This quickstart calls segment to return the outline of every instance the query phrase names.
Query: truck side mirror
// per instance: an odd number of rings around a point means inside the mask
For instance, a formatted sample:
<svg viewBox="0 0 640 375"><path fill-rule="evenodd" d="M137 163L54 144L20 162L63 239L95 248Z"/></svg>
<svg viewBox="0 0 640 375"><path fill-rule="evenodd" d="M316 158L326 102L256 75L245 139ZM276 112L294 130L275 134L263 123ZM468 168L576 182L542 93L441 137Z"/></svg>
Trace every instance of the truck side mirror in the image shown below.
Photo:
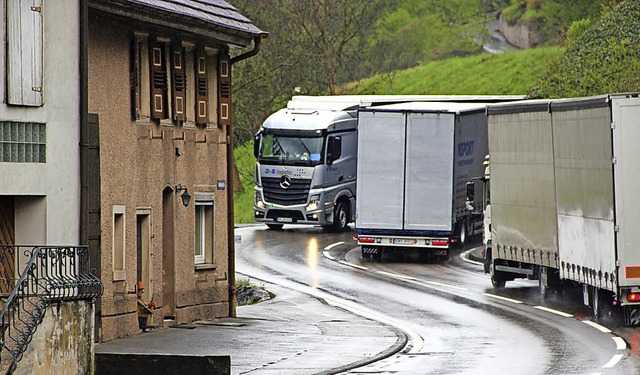
<svg viewBox="0 0 640 375"><path fill-rule="evenodd" d="M472 202L474 201L475 190L475 186L474 182L467 182L466 185L466 200Z"/></svg>
<svg viewBox="0 0 640 375"><path fill-rule="evenodd" d="M475 185L473 181L466 183L466 200L465 205L467 210L472 211L474 210L474 201L475 189Z"/></svg>
<svg viewBox="0 0 640 375"><path fill-rule="evenodd" d="M260 133L257 133L254 137L254 142L253 147L254 145L254 155L257 160L259 156L260 143L260 139L261 139Z"/></svg>
<svg viewBox="0 0 640 375"><path fill-rule="evenodd" d="M333 162L341 157L341 136L331 136L328 138L327 149L327 164L329 165L333 163Z"/></svg>

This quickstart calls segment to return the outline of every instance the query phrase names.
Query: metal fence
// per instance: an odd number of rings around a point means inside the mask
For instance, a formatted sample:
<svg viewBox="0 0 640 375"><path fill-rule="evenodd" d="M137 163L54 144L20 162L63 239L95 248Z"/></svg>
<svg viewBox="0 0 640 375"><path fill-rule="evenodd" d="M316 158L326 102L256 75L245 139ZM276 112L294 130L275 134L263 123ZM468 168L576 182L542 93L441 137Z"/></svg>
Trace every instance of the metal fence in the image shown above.
<svg viewBox="0 0 640 375"><path fill-rule="evenodd" d="M0 369L7 374L11 374L22 357L38 326L43 320L48 306L53 303L80 300L91 300L101 296L103 289L101 281L95 276L95 272L90 267L88 247L74 246L0 246L0 292L6 297L0 316Z"/></svg>

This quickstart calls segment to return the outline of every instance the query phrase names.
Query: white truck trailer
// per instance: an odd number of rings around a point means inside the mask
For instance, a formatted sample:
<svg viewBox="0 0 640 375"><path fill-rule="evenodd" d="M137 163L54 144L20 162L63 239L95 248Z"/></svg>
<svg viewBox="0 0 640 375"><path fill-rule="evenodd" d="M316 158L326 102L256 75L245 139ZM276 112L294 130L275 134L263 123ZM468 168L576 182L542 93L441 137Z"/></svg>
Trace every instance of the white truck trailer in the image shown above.
<svg viewBox="0 0 640 375"><path fill-rule="evenodd" d="M254 138L254 154L256 158L255 182L254 219L274 229L280 229L285 224L310 224L342 230L353 220L355 213L357 137L357 112L360 108L414 101L455 102L492 102L523 99L517 96L463 96L395 95L345 95L341 96L294 96L287 106L268 117Z"/></svg>
<svg viewBox="0 0 640 375"><path fill-rule="evenodd" d="M585 304L592 307L594 315L599 315L603 306L621 305L627 325L640 325L640 237L635 233L640 227L640 200L634 194L640 190L640 166L637 146L640 142L640 99L637 94L556 100L541 100L488 106L490 169L490 230L485 251L485 271L490 273L493 286L504 287L506 282L518 278L538 279L542 293L566 283L579 284L583 288Z"/></svg>
<svg viewBox="0 0 640 375"><path fill-rule="evenodd" d="M456 241L464 243L469 235L482 232L482 212L472 212L465 206L465 186L471 177L480 175L484 169L483 163L487 150L487 118L485 114L486 104L481 103L439 102L410 102L376 107L360 108L359 115L356 208L356 235L364 258L379 258L383 251L417 252L429 258L448 259L450 247Z"/></svg>

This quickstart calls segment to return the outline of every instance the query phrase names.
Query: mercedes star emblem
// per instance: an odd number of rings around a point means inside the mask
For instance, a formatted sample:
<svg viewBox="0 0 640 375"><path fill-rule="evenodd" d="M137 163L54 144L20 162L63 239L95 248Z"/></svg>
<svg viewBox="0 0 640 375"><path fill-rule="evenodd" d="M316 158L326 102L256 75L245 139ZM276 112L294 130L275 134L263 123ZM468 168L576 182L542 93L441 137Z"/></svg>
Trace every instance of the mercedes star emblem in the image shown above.
<svg viewBox="0 0 640 375"><path fill-rule="evenodd" d="M281 177L280 184L280 185L282 188L286 190L287 189L291 186L291 179L289 176L285 175Z"/></svg>

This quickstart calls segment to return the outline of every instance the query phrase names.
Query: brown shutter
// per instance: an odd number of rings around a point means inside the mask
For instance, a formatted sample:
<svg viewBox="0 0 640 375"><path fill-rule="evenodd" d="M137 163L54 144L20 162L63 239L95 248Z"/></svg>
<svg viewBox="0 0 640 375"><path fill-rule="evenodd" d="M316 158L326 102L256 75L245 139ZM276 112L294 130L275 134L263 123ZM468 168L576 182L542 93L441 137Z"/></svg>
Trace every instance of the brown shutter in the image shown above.
<svg viewBox="0 0 640 375"><path fill-rule="evenodd" d="M151 93L151 118L157 120L167 118L167 74L164 43L151 43L150 49Z"/></svg>
<svg viewBox="0 0 640 375"><path fill-rule="evenodd" d="M136 120L140 119L141 108L141 104L140 100L141 96L141 78L140 74L141 70L141 47L139 41L134 37L131 43L130 77L131 99L132 120Z"/></svg>
<svg viewBox="0 0 640 375"><path fill-rule="evenodd" d="M172 50L172 86L173 120L181 122L185 121L185 108L186 76L184 66L184 49L179 46L174 46Z"/></svg>
<svg viewBox="0 0 640 375"><path fill-rule="evenodd" d="M208 92L207 59L204 50L199 50L196 56L195 66L196 74L196 123L203 125L207 125L209 121L209 113L208 102L209 104Z"/></svg>
<svg viewBox="0 0 640 375"><path fill-rule="evenodd" d="M218 121L219 125L223 125L227 126L231 125L232 119L231 104L232 106L231 77L231 71L230 56L225 53L220 55L218 60L219 64L218 69L218 86L219 98Z"/></svg>

